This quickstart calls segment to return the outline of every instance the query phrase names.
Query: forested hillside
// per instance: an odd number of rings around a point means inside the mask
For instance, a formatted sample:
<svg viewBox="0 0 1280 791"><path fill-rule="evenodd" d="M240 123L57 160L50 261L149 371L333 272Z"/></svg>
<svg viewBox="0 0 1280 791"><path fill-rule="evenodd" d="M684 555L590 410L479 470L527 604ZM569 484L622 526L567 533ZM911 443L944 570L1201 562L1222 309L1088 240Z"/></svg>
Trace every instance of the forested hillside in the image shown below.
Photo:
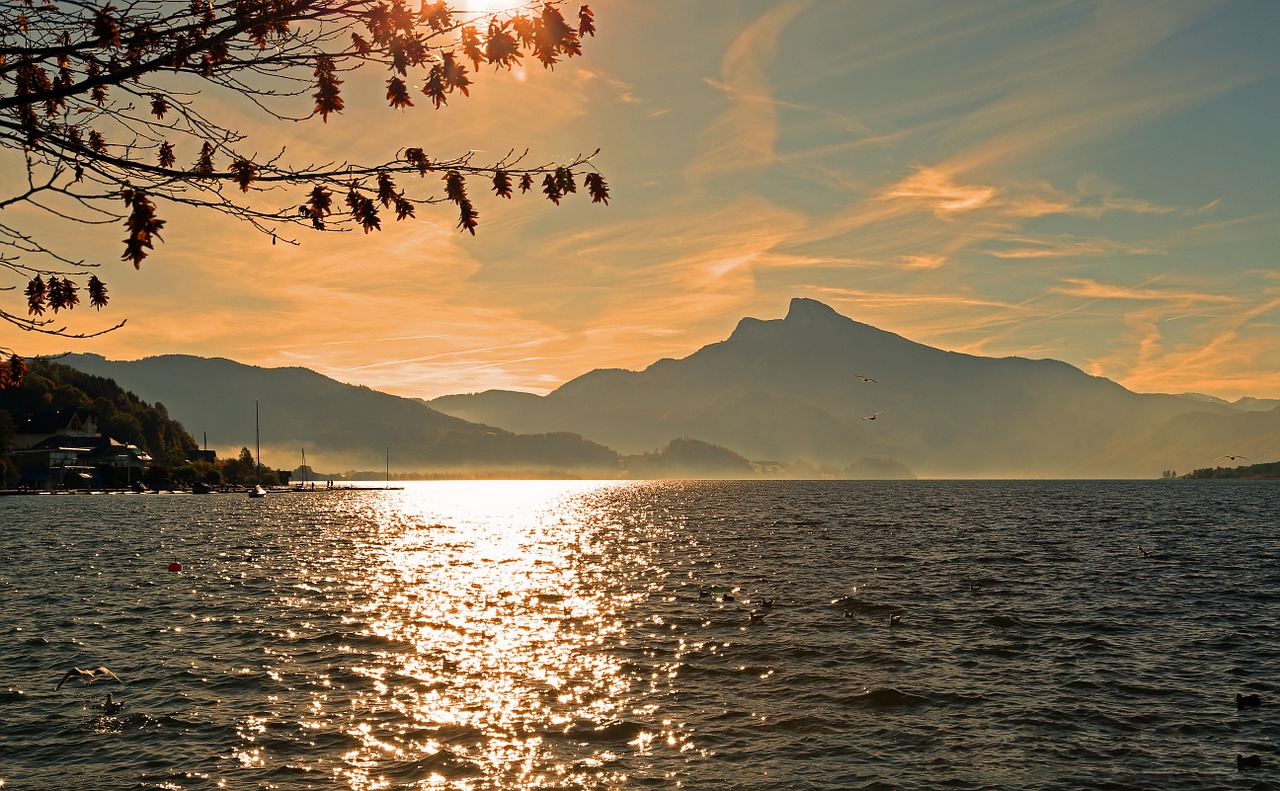
<svg viewBox="0 0 1280 791"><path fill-rule="evenodd" d="M8 451L13 433L27 415L74 408L90 409L96 414L98 427L105 434L119 441L135 444L153 457L156 463L173 466L185 463L189 452L198 448L198 444L180 423L171 419L163 403L149 404L119 386L112 380L84 373L68 366L48 360L37 359L29 361L29 371L21 385L0 390L0 451Z"/></svg>

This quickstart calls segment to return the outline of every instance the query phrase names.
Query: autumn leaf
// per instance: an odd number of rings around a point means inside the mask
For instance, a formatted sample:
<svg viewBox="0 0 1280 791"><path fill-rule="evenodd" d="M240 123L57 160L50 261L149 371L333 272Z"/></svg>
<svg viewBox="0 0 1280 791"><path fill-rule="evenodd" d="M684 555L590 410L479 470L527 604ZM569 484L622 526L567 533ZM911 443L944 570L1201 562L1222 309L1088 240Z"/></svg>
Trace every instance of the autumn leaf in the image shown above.
<svg viewBox="0 0 1280 791"><path fill-rule="evenodd" d="M397 221L401 221L415 216L414 204L400 195L395 196L395 208L397 215Z"/></svg>
<svg viewBox="0 0 1280 791"><path fill-rule="evenodd" d="M551 68L557 60L557 54L562 52L571 57L581 53L576 33L565 21L558 9L549 3L544 3L535 39L534 51L536 56L546 68Z"/></svg>
<svg viewBox="0 0 1280 791"><path fill-rule="evenodd" d="M334 65L331 58L324 56L316 58L316 65L313 73L317 80L317 92L312 95L316 102L314 112L320 113L323 121L327 123L327 117L330 113L341 112L344 106L338 86L343 82L333 77Z"/></svg>
<svg viewBox="0 0 1280 791"><path fill-rule="evenodd" d="M117 9L112 5L108 4L107 6L94 12L93 25L94 34L97 39L99 45L105 48L117 48L122 46L119 25L112 13Z"/></svg>
<svg viewBox="0 0 1280 791"><path fill-rule="evenodd" d="M576 193L577 189L573 173L568 168L560 167L556 169L554 176L557 186L561 194L571 194Z"/></svg>
<svg viewBox="0 0 1280 791"><path fill-rule="evenodd" d="M67 306L63 291L63 283L64 282L51 275L47 281L46 304L56 315L63 307Z"/></svg>
<svg viewBox="0 0 1280 791"><path fill-rule="evenodd" d="M543 191L549 200L558 205L563 194L558 181L551 173L544 174L543 185Z"/></svg>
<svg viewBox="0 0 1280 791"><path fill-rule="evenodd" d="M441 65L437 64L432 67L424 84L423 93L431 99L435 108L438 109L447 102L446 95L447 88L444 83L444 73Z"/></svg>
<svg viewBox="0 0 1280 791"><path fill-rule="evenodd" d="M160 145L158 152L158 158L159 166L166 169L170 168L175 164L176 160L173 144L166 142Z"/></svg>
<svg viewBox="0 0 1280 791"><path fill-rule="evenodd" d="M512 184L510 176L506 171L498 170L494 172L493 181L493 190L497 196L510 199L512 195Z"/></svg>
<svg viewBox="0 0 1280 791"><path fill-rule="evenodd" d="M478 221L478 214L466 194L464 177L457 171L449 170L443 178L446 183L446 195L459 206L460 216L458 227L469 232L474 236Z"/></svg>
<svg viewBox="0 0 1280 791"><path fill-rule="evenodd" d="M419 13L418 18L421 22L425 22L434 31L441 32L450 26L452 21L452 10L444 0L439 1L429 5L424 2Z"/></svg>
<svg viewBox="0 0 1280 791"><path fill-rule="evenodd" d="M3 365L0 365L0 389L11 387L15 387L21 384L24 379L27 372L27 367L24 360L14 353Z"/></svg>
<svg viewBox="0 0 1280 791"><path fill-rule="evenodd" d="M534 185L534 181L532 175L528 173L522 175L520 182L520 189L522 193L526 193L532 189Z"/></svg>
<svg viewBox="0 0 1280 791"><path fill-rule="evenodd" d="M460 203L467 200L465 188L465 181L461 174L455 170L449 170L443 178L446 184L446 193L450 200L456 203Z"/></svg>
<svg viewBox="0 0 1280 791"><path fill-rule="evenodd" d="M128 235L125 239L125 252L121 259L133 261L135 269L140 268L140 262L149 254L145 251L153 248L153 237L160 238L159 231L166 223L155 216L154 205L142 190L125 189L122 193L125 203L132 209L126 221Z"/></svg>
<svg viewBox="0 0 1280 791"><path fill-rule="evenodd" d="M481 42L477 31L473 26L468 25L463 27L461 31L461 44L464 54L472 60L475 69L478 70L481 62L484 58L484 54L480 47Z"/></svg>
<svg viewBox="0 0 1280 791"><path fill-rule="evenodd" d="M356 54L362 56L367 55L371 52L371 48L368 42L356 33L351 34L353 48Z"/></svg>
<svg viewBox="0 0 1280 791"><path fill-rule="evenodd" d="M584 185L592 197L592 203L604 203L607 205L609 195L607 185L601 174L595 172L587 174L584 178Z"/></svg>
<svg viewBox="0 0 1280 791"><path fill-rule="evenodd" d="M388 207L394 201L397 196L395 185L389 174L385 172L379 172L377 177L378 189L378 198L384 207Z"/></svg>
<svg viewBox="0 0 1280 791"><path fill-rule="evenodd" d="M79 289L71 281L64 277L58 290L58 305L54 305L54 313L58 312L59 308L65 308L65 310L71 310L79 304Z"/></svg>
<svg viewBox="0 0 1280 791"><path fill-rule="evenodd" d="M151 113L158 119L162 119L170 107L165 97L160 94L151 94Z"/></svg>
<svg viewBox="0 0 1280 791"><path fill-rule="evenodd" d="M205 142L202 146L200 154L193 168L194 173L199 177L206 178L212 177L214 170L214 166L212 160L213 147L211 143Z"/></svg>
<svg viewBox="0 0 1280 791"><path fill-rule="evenodd" d="M533 19L525 15L517 15L511 21L513 30L522 47L527 48L531 48L535 43L537 35L538 25Z"/></svg>
<svg viewBox="0 0 1280 791"><path fill-rule="evenodd" d="M414 105L409 97L407 87L404 81L398 77L392 77L388 82L387 97L391 107L399 109Z"/></svg>
<svg viewBox="0 0 1280 791"><path fill-rule="evenodd" d="M459 202L460 216L458 227L469 232L474 236L476 228L478 224L478 213L474 208L469 200L465 200Z"/></svg>
<svg viewBox="0 0 1280 791"><path fill-rule="evenodd" d="M409 56L403 39L397 38L392 40L388 46L388 50L392 61L392 69L402 75L406 75L409 62Z"/></svg>
<svg viewBox="0 0 1280 791"><path fill-rule="evenodd" d="M25 294L27 298L29 314L39 316L44 314L44 306L47 294L47 290L44 282L40 276L36 275L27 285L25 290Z"/></svg>
<svg viewBox="0 0 1280 791"><path fill-rule="evenodd" d="M443 52L441 67L443 82L449 90L458 90L464 95L469 95L468 87L472 82L466 75L466 67L457 61L455 54L451 51Z"/></svg>
<svg viewBox="0 0 1280 791"><path fill-rule="evenodd" d="M327 188L322 185L315 185L312 190L307 201L300 209L302 213L310 218L313 226L318 230L323 230L325 226L324 218L332 212L332 195Z"/></svg>
<svg viewBox="0 0 1280 791"><path fill-rule="evenodd" d="M495 19L490 26L485 47L485 58L486 62L509 69L514 65L520 65L520 51L516 41L507 31L506 23L500 24Z"/></svg>
<svg viewBox="0 0 1280 791"><path fill-rule="evenodd" d="M90 303L96 310L106 306L108 301L107 289L105 285L96 275L92 275L88 282L88 290L90 298Z"/></svg>
<svg viewBox="0 0 1280 791"><path fill-rule="evenodd" d="M582 5L579 10L578 18L579 22L578 32L580 36L590 35L594 37L595 33L595 28L593 20L594 15L587 5Z"/></svg>
<svg viewBox="0 0 1280 791"><path fill-rule="evenodd" d="M349 186L346 202L354 220L362 226L366 234L373 230L380 230L380 218L374 201L366 196L359 192L359 184L353 181Z"/></svg>
<svg viewBox="0 0 1280 791"><path fill-rule="evenodd" d="M247 159L239 158L232 163L230 167L242 192L247 192L250 184L256 177L258 169L257 165Z"/></svg>
<svg viewBox="0 0 1280 791"><path fill-rule="evenodd" d="M405 149L404 156L405 160L411 164L417 167L421 176L425 176L429 169L430 165L429 161L422 148L413 147Z"/></svg>

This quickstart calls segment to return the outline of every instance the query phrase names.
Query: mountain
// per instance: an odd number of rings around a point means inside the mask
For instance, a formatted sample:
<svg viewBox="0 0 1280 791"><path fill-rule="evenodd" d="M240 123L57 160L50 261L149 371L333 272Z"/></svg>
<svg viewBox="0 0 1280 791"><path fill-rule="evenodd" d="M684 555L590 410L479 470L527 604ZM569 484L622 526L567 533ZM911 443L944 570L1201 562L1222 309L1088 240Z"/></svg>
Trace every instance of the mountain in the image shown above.
<svg viewBox="0 0 1280 791"><path fill-rule="evenodd" d="M378 392L365 387L344 384L303 368L258 368L229 360L180 355L157 356L134 361L110 361L98 355L77 354L61 357L59 362L93 375L112 379L148 401L162 405L199 440L205 437L222 456L233 455L242 447L255 447L255 402L259 408L264 463L289 470L297 465L304 447L311 467L336 469L382 469L388 454L395 469L423 470L532 470L615 475L619 465L616 451L568 433L518 434L446 415L418 401Z"/></svg>
<svg viewBox="0 0 1280 791"><path fill-rule="evenodd" d="M630 454L647 452L681 436L721 446L751 459L801 459L842 468L870 458L899 464L928 477L1156 477L1163 469L1200 467L1222 454L1246 454L1254 458L1280 458L1280 408L1261 411L1252 399L1244 408L1204 397L1136 393L1059 361L982 357L937 349L844 317L821 302L797 297L783 320L742 319L728 339L705 347L682 359L662 359L642 371L595 370L568 382L545 396L500 391L440 397L427 403L445 414L521 432L570 431Z"/></svg>

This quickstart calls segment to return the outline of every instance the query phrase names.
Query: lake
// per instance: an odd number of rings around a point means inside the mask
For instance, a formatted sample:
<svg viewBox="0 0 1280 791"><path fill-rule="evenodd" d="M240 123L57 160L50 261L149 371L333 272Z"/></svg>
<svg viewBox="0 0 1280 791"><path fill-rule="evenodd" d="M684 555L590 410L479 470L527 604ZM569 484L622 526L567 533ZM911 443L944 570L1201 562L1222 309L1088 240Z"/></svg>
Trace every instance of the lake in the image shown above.
<svg viewBox="0 0 1280 791"><path fill-rule="evenodd" d="M0 783L14 789L883 789L1276 788L1280 776L1280 481L1176 481L409 482L404 489L276 494L19 496L0 498ZM108 667L122 682L55 684L72 667ZM1262 768L1237 769L1236 754L1261 755ZM1237 693L1260 695L1262 707L1237 710ZM127 705L113 716L101 709L107 692Z"/></svg>

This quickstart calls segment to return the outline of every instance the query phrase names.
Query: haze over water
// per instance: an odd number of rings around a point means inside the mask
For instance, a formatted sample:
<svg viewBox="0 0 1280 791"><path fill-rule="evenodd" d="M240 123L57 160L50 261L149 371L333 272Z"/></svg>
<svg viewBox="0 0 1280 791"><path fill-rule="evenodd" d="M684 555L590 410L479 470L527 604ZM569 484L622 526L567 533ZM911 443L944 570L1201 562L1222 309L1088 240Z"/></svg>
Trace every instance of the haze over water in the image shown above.
<svg viewBox="0 0 1280 791"><path fill-rule="evenodd" d="M1272 787L1280 716L1275 687L1280 654L1280 490L1271 482L910 482L462 482L410 484L402 491L339 491L269 496L52 496L0 498L0 780L13 789L727 788L731 789ZM107 666L124 681L54 687L66 668ZM1263 768L1237 772L1236 753L1263 755ZM1236 711L1236 692L1261 694L1262 708ZM99 708L108 690L128 706L114 717Z"/></svg>

